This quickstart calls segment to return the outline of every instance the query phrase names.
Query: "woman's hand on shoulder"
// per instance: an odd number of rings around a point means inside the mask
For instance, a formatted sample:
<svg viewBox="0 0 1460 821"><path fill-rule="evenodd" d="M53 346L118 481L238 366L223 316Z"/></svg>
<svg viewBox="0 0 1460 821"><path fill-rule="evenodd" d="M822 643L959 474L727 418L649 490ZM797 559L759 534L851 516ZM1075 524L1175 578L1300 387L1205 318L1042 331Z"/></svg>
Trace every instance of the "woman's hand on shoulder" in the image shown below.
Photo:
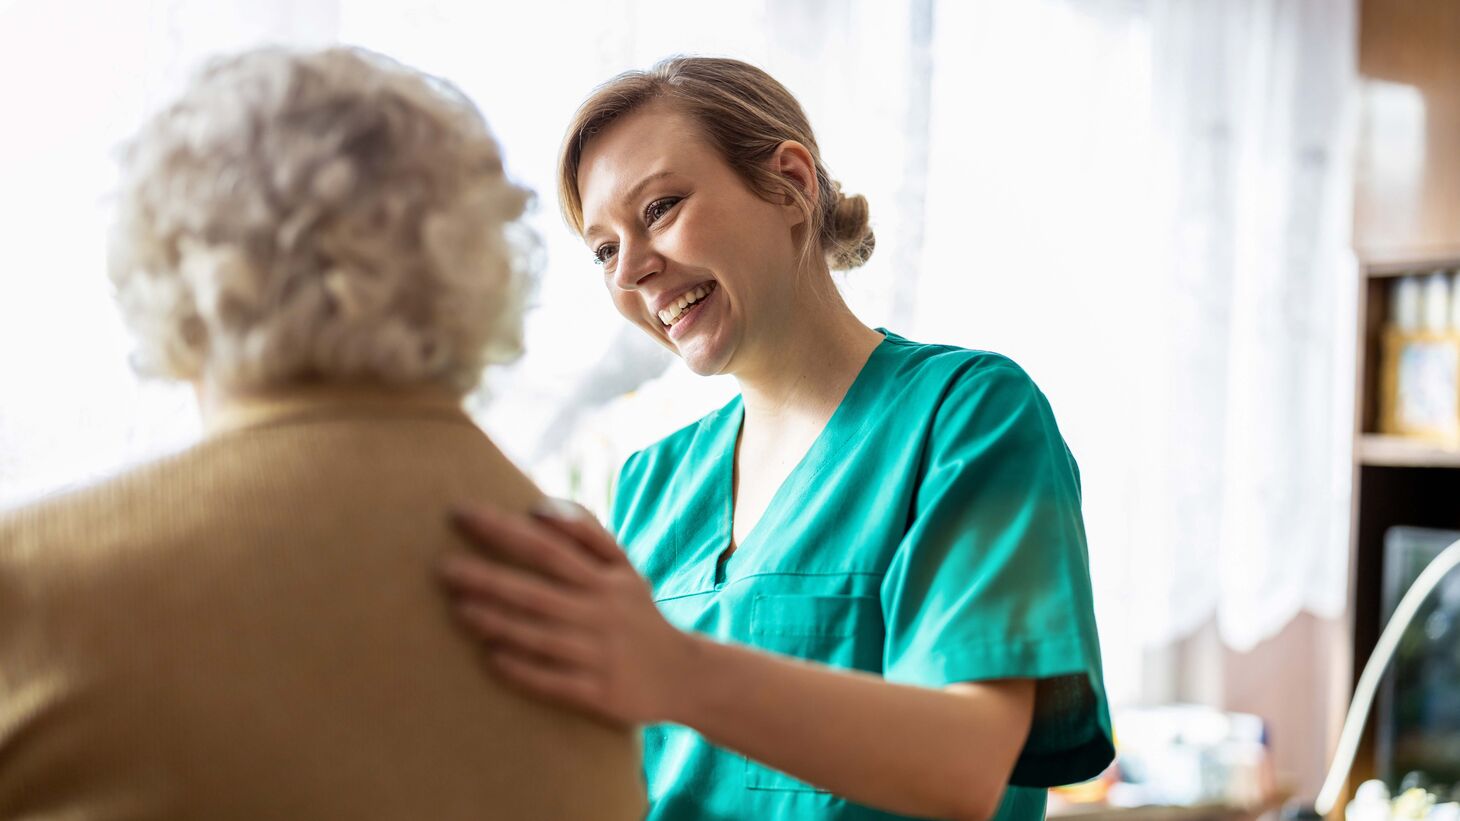
<svg viewBox="0 0 1460 821"><path fill-rule="evenodd" d="M455 613L472 633L484 641L492 668L501 679L533 696L581 710L614 723L632 725L664 721L674 714L673 699L691 662L695 639L670 625L659 612L648 584L634 569L613 537L582 507L553 499L529 514L514 514L483 506L464 507L452 515L455 525L479 550L453 552L441 561L441 576L453 600Z"/></svg>

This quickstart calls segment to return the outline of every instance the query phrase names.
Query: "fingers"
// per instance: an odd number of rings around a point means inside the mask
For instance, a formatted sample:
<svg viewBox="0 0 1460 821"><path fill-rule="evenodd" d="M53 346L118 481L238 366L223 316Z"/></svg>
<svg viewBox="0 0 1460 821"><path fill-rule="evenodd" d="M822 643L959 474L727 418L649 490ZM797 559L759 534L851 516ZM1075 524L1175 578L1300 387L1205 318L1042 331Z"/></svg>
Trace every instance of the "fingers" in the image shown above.
<svg viewBox="0 0 1460 821"><path fill-rule="evenodd" d="M464 553L455 553L445 558L441 565L442 580L456 593L504 603L515 609L549 620L583 623L590 621L588 609L578 596L543 580L480 557Z"/></svg>
<svg viewBox="0 0 1460 821"><path fill-rule="evenodd" d="M593 516L588 510L579 505L563 500L548 498L531 510L533 517L590 550L595 555L609 562L618 563L627 561L625 553L614 537Z"/></svg>
<svg viewBox="0 0 1460 821"><path fill-rule="evenodd" d="M595 560L555 530L532 518L503 514L485 506L473 506L453 511L453 523L472 541L501 555L572 585L589 588L595 581L599 572Z"/></svg>
<svg viewBox="0 0 1460 821"><path fill-rule="evenodd" d="M498 653L491 656L490 663L498 674L510 684L532 695L571 706L596 712L597 689L592 680L584 673L549 667L512 653Z"/></svg>
<svg viewBox="0 0 1460 821"><path fill-rule="evenodd" d="M560 626L553 626L506 613L498 608L477 603L465 603L460 609L461 618L486 639L499 646L493 648L496 653L502 653L502 645L571 668L595 668L600 656L598 645L588 637Z"/></svg>
<svg viewBox="0 0 1460 821"><path fill-rule="evenodd" d="M616 540L583 508L556 501L539 505L530 516L505 513L485 507L467 506L453 512L452 521L465 538L495 554L489 558L465 550L444 556L439 568L444 583L457 599L456 614L466 628L487 643L487 659L500 679L532 696L579 709L617 723L636 720L623 695L641 690L632 683L644 666L622 648L635 646L632 634L644 633L642 613L633 607L637 602L657 617L647 583L635 573ZM622 583L631 577L638 585Z"/></svg>

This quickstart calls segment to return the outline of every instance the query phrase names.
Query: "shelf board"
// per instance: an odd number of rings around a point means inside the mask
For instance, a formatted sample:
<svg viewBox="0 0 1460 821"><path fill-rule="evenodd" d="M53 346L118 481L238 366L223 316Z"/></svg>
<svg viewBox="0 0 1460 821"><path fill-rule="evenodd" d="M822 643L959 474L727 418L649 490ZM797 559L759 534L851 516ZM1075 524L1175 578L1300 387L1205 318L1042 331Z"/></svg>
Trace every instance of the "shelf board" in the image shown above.
<svg viewBox="0 0 1460 821"><path fill-rule="evenodd" d="M1376 434L1363 434L1357 439L1355 453L1360 464L1368 466L1442 468L1460 468L1460 448L1449 448L1405 437Z"/></svg>
<svg viewBox="0 0 1460 821"><path fill-rule="evenodd" d="M1437 246L1417 249L1361 249L1357 252L1364 275L1371 278L1393 277L1415 273L1427 273L1441 269L1452 270L1460 267L1460 247L1450 246Z"/></svg>

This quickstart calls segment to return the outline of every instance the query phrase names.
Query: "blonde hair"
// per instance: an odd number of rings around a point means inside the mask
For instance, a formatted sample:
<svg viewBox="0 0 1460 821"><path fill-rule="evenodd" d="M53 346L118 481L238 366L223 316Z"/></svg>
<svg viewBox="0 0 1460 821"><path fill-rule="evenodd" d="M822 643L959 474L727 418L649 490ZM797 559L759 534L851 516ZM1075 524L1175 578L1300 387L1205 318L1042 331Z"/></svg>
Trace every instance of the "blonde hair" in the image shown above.
<svg viewBox="0 0 1460 821"><path fill-rule="evenodd" d="M864 264L875 249L875 238L870 226L867 200L860 195L846 196L824 167L809 121L793 95L770 75L753 65L733 59L678 56L663 60L646 71L626 71L597 88L579 108L569 126L559 156L559 194L564 217L579 235L584 229L578 170L586 145L610 123L653 101L663 101L691 117L707 140L753 192L775 203L788 197L806 211L810 225L807 242L814 240L832 270L847 270ZM774 151L787 139L803 144L813 157L820 196L814 204L806 192L769 166Z"/></svg>
<svg viewBox="0 0 1460 821"><path fill-rule="evenodd" d="M505 177L498 144L475 106L454 87L376 54L350 47L312 52L262 49L214 61L194 79L176 102L150 119L125 148L109 267L123 315L138 339L133 364L143 373L192 380L205 377L231 387L258 388L305 380L373 380L394 383L437 382L468 391L488 364L510 361L521 353L522 312L537 263L539 241L519 220L532 195Z"/></svg>

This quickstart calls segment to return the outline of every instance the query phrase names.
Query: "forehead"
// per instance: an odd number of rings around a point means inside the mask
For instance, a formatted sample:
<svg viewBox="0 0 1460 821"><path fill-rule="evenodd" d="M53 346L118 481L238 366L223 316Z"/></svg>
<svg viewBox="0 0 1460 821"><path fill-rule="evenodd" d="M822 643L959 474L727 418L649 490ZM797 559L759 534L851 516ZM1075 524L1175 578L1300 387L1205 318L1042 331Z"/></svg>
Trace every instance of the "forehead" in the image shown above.
<svg viewBox="0 0 1460 821"><path fill-rule="evenodd" d="M580 161L578 183L585 225L592 226L605 211L621 204L634 186L646 177L666 171L681 175L702 173L722 163L714 150L703 138L691 118L662 104L655 104L640 109L615 121L588 143Z"/></svg>

